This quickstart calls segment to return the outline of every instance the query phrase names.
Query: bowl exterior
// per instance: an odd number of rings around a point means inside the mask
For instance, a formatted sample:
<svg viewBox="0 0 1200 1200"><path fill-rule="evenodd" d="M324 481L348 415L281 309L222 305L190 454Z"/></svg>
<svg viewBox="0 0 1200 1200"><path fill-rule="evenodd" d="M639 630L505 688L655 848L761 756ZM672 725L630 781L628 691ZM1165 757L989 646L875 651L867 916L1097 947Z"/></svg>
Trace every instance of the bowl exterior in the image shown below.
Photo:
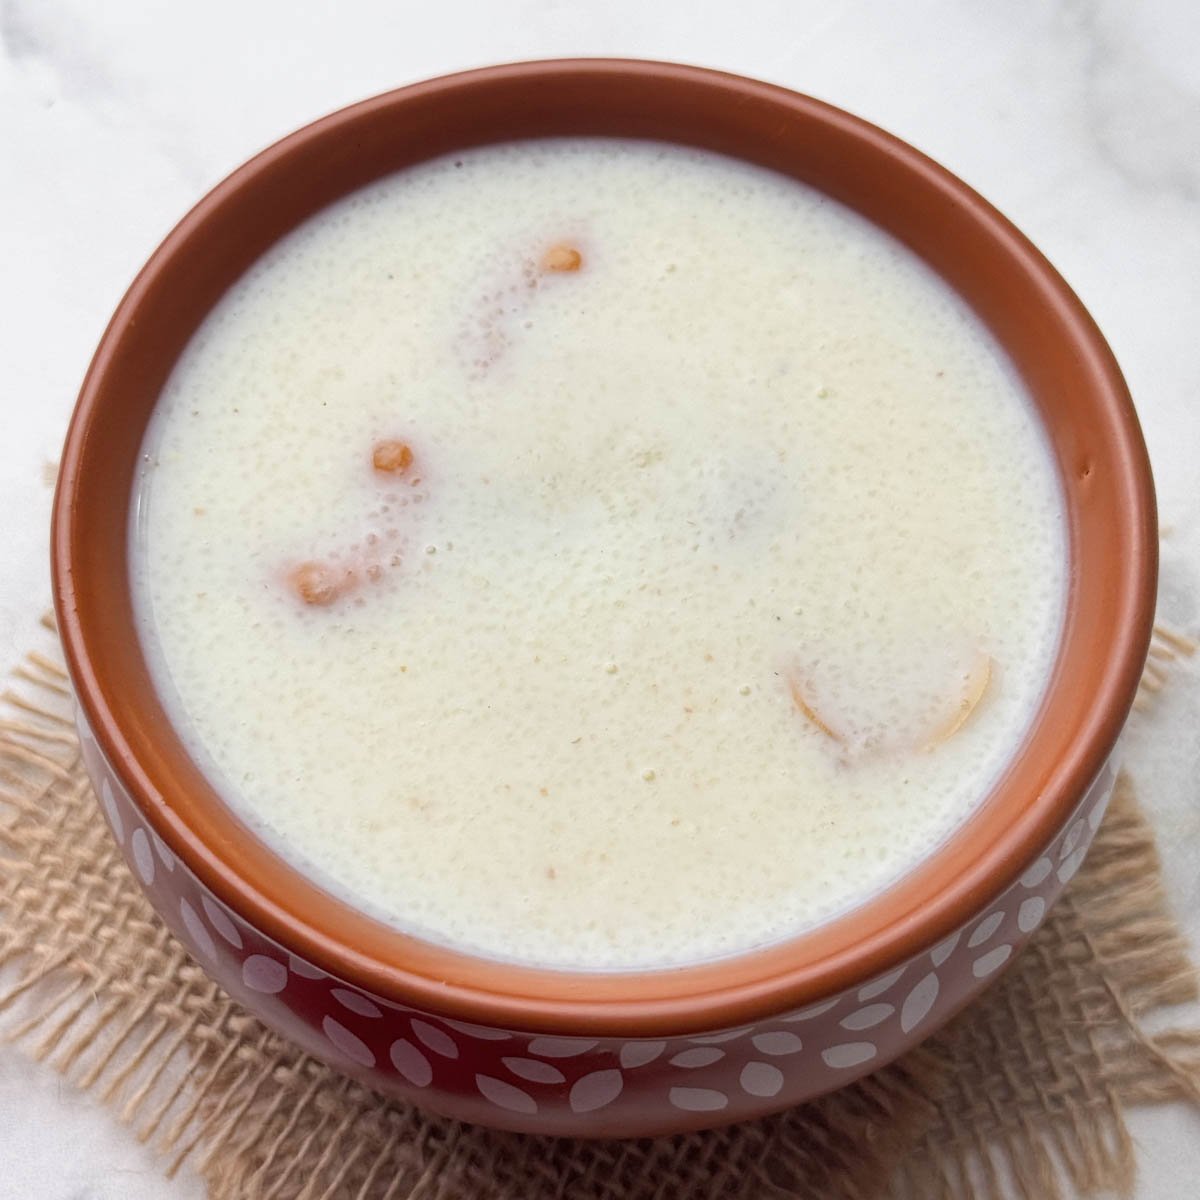
<svg viewBox="0 0 1200 1200"><path fill-rule="evenodd" d="M984 200L917 151L846 113L770 85L679 65L606 59L506 65L425 82L341 110L273 145L224 181L181 221L134 281L96 351L64 446L51 534L56 614L79 704L83 754L109 825L152 904L210 974L245 1008L313 1055L384 1092L457 1118L518 1131L585 1136L652 1135L753 1118L823 1094L885 1064L931 1033L1007 967L1081 863L1115 784L1114 746L1135 694L1153 624L1157 555L1152 474L1126 384L1094 321L1037 250ZM129 588L129 498L146 422L178 355L221 293L285 232L345 193L401 167L456 149L518 138L586 135L658 138L734 155L817 186L898 237L965 298L1009 354L1040 410L1059 468L1071 529L1072 567L1061 652L1028 739L973 817L921 866L883 895L789 943L674 971L577 976L494 962L405 936L326 894L246 829L175 737L142 656Z"/></svg>
<svg viewBox="0 0 1200 1200"><path fill-rule="evenodd" d="M79 715L83 757L106 821L149 901L209 975L252 1014L313 1056L380 1091L447 1116L513 1131L596 1137L650 1136L750 1119L818 1097L888 1063L925 1038L987 986L1042 923L1050 906L1080 867L1116 785L1116 751L1039 857L1023 865L1023 874L952 935L862 985L746 1026L658 1039L584 1038L469 1024L442 1013L402 1006L327 973L269 937L217 898L160 840Z"/></svg>

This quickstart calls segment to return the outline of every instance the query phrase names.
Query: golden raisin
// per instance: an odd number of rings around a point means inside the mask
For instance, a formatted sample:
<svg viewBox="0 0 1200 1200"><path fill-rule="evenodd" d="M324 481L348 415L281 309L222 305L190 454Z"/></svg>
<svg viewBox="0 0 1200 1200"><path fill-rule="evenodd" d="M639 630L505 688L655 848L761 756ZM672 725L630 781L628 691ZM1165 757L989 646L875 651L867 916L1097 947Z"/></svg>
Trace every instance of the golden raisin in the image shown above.
<svg viewBox="0 0 1200 1200"><path fill-rule="evenodd" d="M338 573L328 565L309 561L301 564L292 571L290 578L291 584L302 601L308 605L327 606L333 603L341 594L346 580L340 579Z"/></svg>
<svg viewBox="0 0 1200 1200"><path fill-rule="evenodd" d="M372 462L375 470L386 473L404 473L410 468L414 460L413 451L406 442L396 439L389 439L378 442L373 449Z"/></svg>
<svg viewBox="0 0 1200 1200"><path fill-rule="evenodd" d="M542 258L542 266L544 270L552 272L574 272L579 270L583 262L581 253L575 247L563 244L552 246Z"/></svg>

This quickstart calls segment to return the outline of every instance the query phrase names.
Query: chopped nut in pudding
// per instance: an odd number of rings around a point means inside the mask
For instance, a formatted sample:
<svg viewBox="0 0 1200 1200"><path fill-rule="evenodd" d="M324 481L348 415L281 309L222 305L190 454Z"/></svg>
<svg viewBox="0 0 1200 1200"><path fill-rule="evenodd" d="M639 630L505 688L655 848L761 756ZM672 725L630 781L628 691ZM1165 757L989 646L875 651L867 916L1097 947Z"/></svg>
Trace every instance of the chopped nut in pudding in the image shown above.
<svg viewBox="0 0 1200 1200"><path fill-rule="evenodd" d="M353 583L352 572L336 570L326 564L310 561L301 564L291 572L290 581L297 594L305 604L317 606L328 606L338 599Z"/></svg>
<svg viewBox="0 0 1200 1200"><path fill-rule="evenodd" d="M406 442L396 439L387 439L376 443L372 455L372 464L375 470L383 473L402 474L408 471L413 464L414 456L412 449Z"/></svg>
<svg viewBox="0 0 1200 1200"><path fill-rule="evenodd" d="M583 261L580 251L571 245L560 244L554 246L547 251L542 260L542 266L544 270L557 273L576 272L581 268Z"/></svg>

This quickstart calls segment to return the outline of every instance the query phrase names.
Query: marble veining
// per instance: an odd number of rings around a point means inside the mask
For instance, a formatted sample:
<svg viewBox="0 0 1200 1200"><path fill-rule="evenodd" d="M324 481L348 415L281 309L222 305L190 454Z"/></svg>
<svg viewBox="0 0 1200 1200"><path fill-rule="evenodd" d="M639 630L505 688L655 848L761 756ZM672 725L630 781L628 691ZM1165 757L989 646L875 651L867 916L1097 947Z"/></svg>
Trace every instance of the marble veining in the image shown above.
<svg viewBox="0 0 1200 1200"><path fill-rule="evenodd" d="M1186 87L1156 63L1140 37L1131 35L1126 23L1130 11L1111 4L1083 3L1066 4L1063 14L1063 39L1078 37L1082 48L1082 107L1084 125L1099 160L1132 189L1161 198L1165 193L1194 204L1200 197L1200 89ZM1200 51L1200 40L1192 46Z"/></svg>

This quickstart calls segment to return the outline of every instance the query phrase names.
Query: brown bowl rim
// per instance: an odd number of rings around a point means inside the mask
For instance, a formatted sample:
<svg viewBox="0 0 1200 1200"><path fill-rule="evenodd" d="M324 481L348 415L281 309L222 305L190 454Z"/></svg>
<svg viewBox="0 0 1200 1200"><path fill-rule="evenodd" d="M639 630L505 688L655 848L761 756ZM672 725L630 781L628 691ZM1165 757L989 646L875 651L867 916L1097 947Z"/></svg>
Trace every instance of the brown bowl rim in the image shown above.
<svg viewBox="0 0 1200 1200"><path fill-rule="evenodd" d="M57 621L79 706L108 762L116 769L153 830L213 894L286 950L388 1001L484 1025L571 1035L656 1036L744 1025L831 997L898 966L964 926L1041 854L1108 759L1132 704L1151 633L1156 588L1157 542L1153 486L1146 451L1125 382L1098 328L1066 283L1025 237L971 188L906 143L843 110L777 86L703 68L641 60L565 59L508 64L440 77L376 96L323 117L269 147L223 180L187 214L150 258L117 308L90 365L67 436L53 513L52 564ZM1074 577L1059 662L1035 726L1004 777L974 815L935 853L894 887L837 920L786 941L720 960L664 970L604 973L545 970L499 962L404 935L328 896L251 837L194 768L151 696L134 720L117 712L125 686L143 687L128 595L83 562L87 502L101 498L98 467L88 453L139 317L176 256L195 238L202 242L223 207L245 197L318 139L353 137L360 124L422 104L518 84L565 89L597 82L664 87L708 103L755 105L775 119L806 121L960 220L1023 281L1027 299L1060 325L1110 468L1094 490L1109 505L1113 548L1101 613ZM101 639L134 642L118 651L135 664L117 680L94 668ZM1092 692L1085 703L1072 690L1073 726L1061 718L1067 668L1083 670ZM1085 671L1072 631L1085 610L1099 623L1090 628L1093 666ZM1074 540L1080 517L1067 499ZM1095 654L1097 629L1106 637L1103 654Z"/></svg>

